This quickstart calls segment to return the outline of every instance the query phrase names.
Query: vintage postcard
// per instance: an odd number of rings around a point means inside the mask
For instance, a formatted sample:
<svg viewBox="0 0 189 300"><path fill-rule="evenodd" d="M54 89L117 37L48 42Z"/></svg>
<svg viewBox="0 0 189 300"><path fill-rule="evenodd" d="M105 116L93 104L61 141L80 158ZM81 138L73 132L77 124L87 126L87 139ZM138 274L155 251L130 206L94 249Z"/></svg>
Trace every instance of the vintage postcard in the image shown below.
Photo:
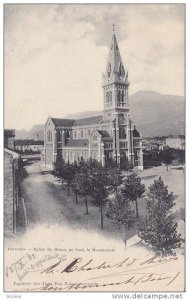
<svg viewBox="0 0 189 300"><path fill-rule="evenodd" d="M185 4L4 4L4 292L185 292Z"/></svg>

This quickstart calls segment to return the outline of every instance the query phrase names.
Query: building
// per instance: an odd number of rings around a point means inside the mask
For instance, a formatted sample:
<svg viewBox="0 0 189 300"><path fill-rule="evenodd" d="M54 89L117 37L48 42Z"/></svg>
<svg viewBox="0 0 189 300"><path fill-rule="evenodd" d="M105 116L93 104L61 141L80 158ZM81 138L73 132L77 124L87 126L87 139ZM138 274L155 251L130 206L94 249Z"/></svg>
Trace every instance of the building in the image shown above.
<svg viewBox="0 0 189 300"><path fill-rule="evenodd" d="M4 148L4 232L5 236L11 236L15 234L16 234L16 212L17 208L19 191L18 172L18 166L19 154L9 149Z"/></svg>
<svg viewBox="0 0 189 300"><path fill-rule="evenodd" d="M99 161L104 165L110 159L114 159L121 164L127 160L131 162L139 169L143 170L142 138L130 119L129 110L128 88L129 86L128 75L128 71L124 68L115 34L113 33L105 74L103 74L103 81L102 85L103 91L103 114L98 116L74 120L75 119L66 119L54 118L49 116L45 124L44 139L44 148L41 153L42 163L47 166L52 166L52 163L56 161L57 156L61 156L64 160L72 162L81 158L86 160L90 157Z"/></svg>
<svg viewBox="0 0 189 300"><path fill-rule="evenodd" d="M38 131L34 132L33 136L33 140L36 141L44 141L44 130L42 131Z"/></svg>
<svg viewBox="0 0 189 300"><path fill-rule="evenodd" d="M19 139L14 141L16 142L14 143L15 147L16 150L21 152L25 152L29 151L34 152L39 152L37 153L41 152L41 150L44 146L44 142L40 140L28 139Z"/></svg>
<svg viewBox="0 0 189 300"><path fill-rule="evenodd" d="M159 151L163 150L165 145L164 141L160 141L156 140L158 141L151 140L145 141L143 139L143 151Z"/></svg>
<svg viewBox="0 0 189 300"><path fill-rule="evenodd" d="M14 150L14 146L15 130L13 129L5 129L4 132L4 147L10 149Z"/></svg>
<svg viewBox="0 0 189 300"><path fill-rule="evenodd" d="M184 150L185 148L185 137L183 135L179 135L175 136L171 135L172 136L167 137L165 141L166 145L167 146L171 148L179 149Z"/></svg>

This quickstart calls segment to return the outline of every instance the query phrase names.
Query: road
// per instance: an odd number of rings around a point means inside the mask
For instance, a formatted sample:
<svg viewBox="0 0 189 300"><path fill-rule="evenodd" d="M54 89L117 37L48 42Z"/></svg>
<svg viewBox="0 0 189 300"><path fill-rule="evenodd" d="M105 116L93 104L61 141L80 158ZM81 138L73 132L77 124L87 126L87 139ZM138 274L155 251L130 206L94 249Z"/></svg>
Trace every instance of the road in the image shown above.
<svg viewBox="0 0 189 300"><path fill-rule="evenodd" d="M63 199L56 192L56 198L54 195L57 188L55 184L55 178L51 175L49 171L44 171L40 165L40 163L35 163L26 167L28 175L24 180L23 185L23 190L27 216L28 224L29 227L33 227L36 224L45 224L49 225L63 222L62 205Z"/></svg>
<svg viewBox="0 0 189 300"><path fill-rule="evenodd" d="M62 190L61 183L48 171L41 167L39 161L33 164L26 167L28 175L24 180L23 185L23 195L25 202L28 225L28 229L32 228L41 224L53 227L57 225L62 226L68 226L74 229L82 229L80 228L91 229L100 232L100 215L99 208L93 205L89 201L88 205L89 211L89 215L86 216L84 198L78 198L78 204L75 203L75 196L71 190L68 198L67 189ZM104 232L113 234L117 231L106 217L105 229Z"/></svg>

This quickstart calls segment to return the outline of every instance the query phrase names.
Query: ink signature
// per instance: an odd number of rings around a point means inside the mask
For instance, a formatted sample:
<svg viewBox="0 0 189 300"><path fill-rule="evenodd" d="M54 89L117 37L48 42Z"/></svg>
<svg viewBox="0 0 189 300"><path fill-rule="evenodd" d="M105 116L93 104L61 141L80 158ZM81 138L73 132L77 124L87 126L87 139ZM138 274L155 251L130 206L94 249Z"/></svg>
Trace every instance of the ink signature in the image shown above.
<svg viewBox="0 0 189 300"><path fill-rule="evenodd" d="M68 260L67 256L56 253L53 255L45 255L42 259L37 259L37 254L27 254L23 256L9 267L6 268L6 276L8 277L14 272L20 281L30 273L38 273L38 275L44 275L51 280L54 273L61 275L59 277L62 282L65 282L60 286L56 286L53 282L48 282L34 289L30 289L28 290L49 291L59 291L82 290L115 286L135 285L156 282L165 282L165 285L171 286L180 275L179 271L170 274L163 272L158 272L158 267L164 264L169 264L179 259L177 256L165 257L147 255L145 259L133 257L126 257L113 264L107 261L103 260L99 263L92 257L89 260L84 257L78 257ZM84 279L80 282L66 282L65 280L66 274L78 274L77 279L80 274L85 274ZM83 279L83 275L79 277Z"/></svg>

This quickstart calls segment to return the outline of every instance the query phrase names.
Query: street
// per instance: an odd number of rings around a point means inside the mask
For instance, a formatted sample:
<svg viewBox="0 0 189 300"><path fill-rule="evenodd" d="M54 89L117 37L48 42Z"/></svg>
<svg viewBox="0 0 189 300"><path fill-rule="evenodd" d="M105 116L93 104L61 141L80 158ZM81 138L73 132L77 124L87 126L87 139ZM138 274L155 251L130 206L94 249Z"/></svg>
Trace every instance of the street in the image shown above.
<svg viewBox="0 0 189 300"><path fill-rule="evenodd" d="M61 212L61 201L59 201L58 197L55 198L53 194L54 192L54 186L52 183L53 176L47 171L42 171L39 163L35 163L32 165L30 165L26 168L28 173L28 177L24 181L23 183L24 197L26 208L28 222L28 226L30 227L37 223L42 223L53 224L59 222L61 222L63 218Z"/></svg>
<svg viewBox="0 0 189 300"><path fill-rule="evenodd" d="M37 162L26 167L28 175L24 180L23 185L23 196L25 201L28 229L29 230L40 225L44 225L49 227L60 226L68 226L74 229L78 229L95 230L95 232L103 232L100 228L100 212L98 207L96 207L90 203L90 197L88 202L89 214L86 216L84 198L78 198L78 204L75 203L75 194L70 190L70 196L67 195L67 189L66 187L62 190L61 182L42 167ZM118 236L116 230L111 222L106 217L103 234L111 234L111 236L117 238Z"/></svg>

